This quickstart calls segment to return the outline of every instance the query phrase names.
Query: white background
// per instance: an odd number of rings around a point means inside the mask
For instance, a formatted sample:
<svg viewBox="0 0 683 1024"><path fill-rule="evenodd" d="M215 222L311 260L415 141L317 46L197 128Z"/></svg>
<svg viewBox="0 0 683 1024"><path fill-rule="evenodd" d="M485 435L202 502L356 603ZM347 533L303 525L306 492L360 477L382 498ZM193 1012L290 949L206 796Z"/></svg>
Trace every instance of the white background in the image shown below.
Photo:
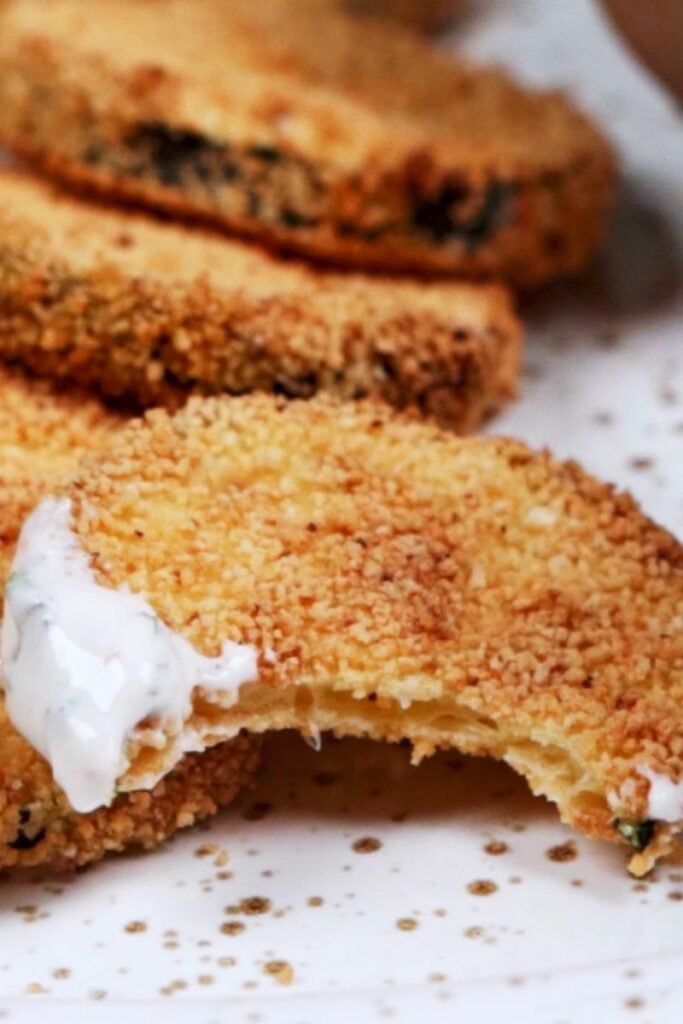
<svg viewBox="0 0 683 1024"><path fill-rule="evenodd" d="M545 801L533 799L514 775L502 766L444 756L411 770L405 751L355 742L331 743L317 755L294 736L272 742L260 788L202 832L184 836L153 855L111 860L73 878L13 878L0 885L0 1015L14 1021L125 1022L299 1024L399 1021L553 1024L678 1024L683 1018L683 867L667 866L641 886L625 875L623 851L571 836ZM530 336L523 398L492 428L551 446L559 455L579 457L591 470L634 491L649 513L683 536L683 121L618 45L588 0L483 0L458 33L472 52L509 62L527 82L565 86L599 117L622 149L626 182L614 238L588 281L527 302ZM254 895L272 901L265 914L251 915L224 909ZM271 960L285 960L294 973L291 984L283 985L263 968ZM575 858L553 861L546 851L573 838ZM228 865L196 852L207 843L229 851ZM382 843L375 852L357 853L352 843L369 835ZM467 889L476 880L492 881L497 888L485 897ZM246 925L239 935L224 934L219 927L232 920ZM491 839L508 847L497 856L484 851ZM415 922L410 931L397 927L400 918Z"/></svg>

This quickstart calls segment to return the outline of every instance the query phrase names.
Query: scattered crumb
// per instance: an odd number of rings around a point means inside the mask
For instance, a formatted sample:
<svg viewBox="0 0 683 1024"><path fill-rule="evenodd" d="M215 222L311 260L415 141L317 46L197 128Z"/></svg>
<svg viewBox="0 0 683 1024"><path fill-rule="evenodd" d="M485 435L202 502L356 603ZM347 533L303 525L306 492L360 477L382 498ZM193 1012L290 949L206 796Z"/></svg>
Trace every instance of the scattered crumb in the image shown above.
<svg viewBox="0 0 683 1024"><path fill-rule="evenodd" d="M25 989L26 994L48 994L49 990L47 989L39 983L36 982L28 983Z"/></svg>
<svg viewBox="0 0 683 1024"><path fill-rule="evenodd" d="M381 841L373 837L363 837L353 842L352 847L353 850L358 853L370 853L375 852L382 847Z"/></svg>
<svg viewBox="0 0 683 1024"><path fill-rule="evenodd" d="M467 889L471 894L479 896L485 896L494 893L499 888L494 881L481 879L468 882Z"/></svg>
<svg viewBox="0 0 683 1024"><path fill-rule="evenodd" d="M502 841L493 840L484 845L484 850L487 854L495 856L505 854L509 849L508 845Z"/></svg>
<svg viewBox="0 0 683 1024"><path fill-rule="evenodd" d="M646 471L653 467L654 461L651 457L645 456L637 456L629 459L629 467L636 471Z"/></svg>
<svg viewBox="0 0 683 1024"><path fill-rule="evenodd" d="M464 930L465 937L472 939L480 938L484 933L484 928L477 926L471 926Z"/></svg>
<svg viewBox="0 0 683 1024"><path fill-rule="evenodd" d="M230 905L224 908L224 912L231 915L242 914L252 916L258 915L266 913L272 909L272 904L269 898L258 896L253 896L242 899L238 904Z"/></svg>
<svg viewBox="0 0 683 1024"><path fill-rule="evenodd" d="M307 901L307 905L311 907L319 907L323 905L324 901L322 897L316 896L311 896Z"/></svg>
<svg viewBox="0 0 683 1024"><path fill-rule="evenodd" d="M181 979L176 979L160 989L160 994L167 996L173 995L177 991L183 990L187 988L187 982Z"/></svg>
<svg viewBox="0 0 683 1024"><path fill-rule="evenodd" d="M128 922L124 927L124 930L128 933L141 933L147 931L147 924L143 921L136 920Z"/></svg>
<svg viewBox="0 0 683 1024"><path fill-rule="evenodd" d="M221 932L225 935L238 935L243 932L245 927L241 921L225 921L221 926Z"/></svg>
<svg viewBox="0 0 683 1024"><path fill-rule="evenodd" d="M397 920L396 925L399 930L406 931L410 931L415 930L418 926L418 922L413 918L401 918Z"/></svg>
<svg viewBox="0 0 683 1024"><path fill-rule="evenodd" d="M268 962L263 966L264 973L271 975L281 985L289 985L293 983L295 976L293 968L287 961L279 960L273 960Z"/></svg>
<svg viewBox="0 0 683 1024"><path fill-rule="evenodd" d="M220 847L215 843L206 843L196 848L194 854L198 858L210 856L219 853Z"/></svg>
<svg viewBox="0 0 683 1024"><path fill-rule="evenodd" d="M71 970L67 968L56 968L52 973L53 977L58 980L66 979L71 976Z"/></svg>
<svg viewBox="0 0 683 1024"><path fill-rule="evenodd" d="M572 840L552 847L546 851L546 857L550 860L556 863L563 863L575 860L578 856L578 852L575 844Z"/></svg>

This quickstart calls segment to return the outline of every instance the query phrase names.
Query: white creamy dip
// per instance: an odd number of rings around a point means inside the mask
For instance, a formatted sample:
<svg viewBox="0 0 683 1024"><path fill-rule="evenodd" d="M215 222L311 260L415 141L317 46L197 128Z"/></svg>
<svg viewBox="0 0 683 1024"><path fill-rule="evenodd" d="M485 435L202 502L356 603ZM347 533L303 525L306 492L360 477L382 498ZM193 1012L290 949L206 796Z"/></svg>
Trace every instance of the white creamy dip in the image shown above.
<svg viewBox="0 0 683 1024"><path fill-rule="evenodd" d="M645 816L649 820L673 823L683 822L683 781L675 782L666 776L654 771L649 767L641 764L637 766L637 773L649 782L649 786ZM612 810L619 815L624 807L634 798L637 787L635 778L628 778L617 791L608 793L608 802Z"/></svg>
<svg viewBox="0 0 683 1024"><path fill-rule="evenodd" d="M116 782L128 767L125 748L142 721L176 735L190 715L193 688L220 692L223 706L226 694L236 700L240 685L257 677L257 650L252 646L226 642L219 657L204 657L184 638L165 625L144 597L122 590L109 589L98 584L86 554L70 527L70 501L45 499L24 523L6 590L0 649L8 713L15 727L50 763L54 776L75 810L84 813L111 802L116 792ZM190 737L180 750L197 749L197 737ZM159 744L166 739L159 731Z"/></svg>
<svg viewBox="0 0 683 1024"><path fill-rule="evenodd" d="M666 776L655 772L647 767L642 766L638 768L639 773L649 781L650 785L648 796L648 818L671 823L683 822L683 782L674 782Z"/></svg>

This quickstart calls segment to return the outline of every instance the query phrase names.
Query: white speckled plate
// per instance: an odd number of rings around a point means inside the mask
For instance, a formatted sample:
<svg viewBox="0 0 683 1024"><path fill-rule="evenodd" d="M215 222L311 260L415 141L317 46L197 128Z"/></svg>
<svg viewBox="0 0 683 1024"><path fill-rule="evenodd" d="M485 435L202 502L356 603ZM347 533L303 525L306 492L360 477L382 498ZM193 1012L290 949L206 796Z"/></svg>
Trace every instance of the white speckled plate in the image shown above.
<svg viewBox="0 0 683 1024"><path fill-rule="evenodd" d="M666 866L650 881L637 884L625 874L623 852L570 835L545 801L533 799L512 772L493 764L442 756L411 770L406 751L357 742L327 743L318 755L294 736L273 740L259 789L203 831L184 836L155 854L108 861L70 879L12 877L0 886L0 1016L19 1024L41 1021L146 1024L156 1017L168 1024L372 1024L382 1020L545 1024L679 1024L683 1017L683 867ZM544 296L527 309L531 333L523 399L494 427L581 459L594 472L633 489L650 514L683 535L683 121L610 36L589 0L482 0L463 32L472 51L510 61L530 81L567 85L610 126L625 155L627 182L615 238L591 281Z"/></svg>

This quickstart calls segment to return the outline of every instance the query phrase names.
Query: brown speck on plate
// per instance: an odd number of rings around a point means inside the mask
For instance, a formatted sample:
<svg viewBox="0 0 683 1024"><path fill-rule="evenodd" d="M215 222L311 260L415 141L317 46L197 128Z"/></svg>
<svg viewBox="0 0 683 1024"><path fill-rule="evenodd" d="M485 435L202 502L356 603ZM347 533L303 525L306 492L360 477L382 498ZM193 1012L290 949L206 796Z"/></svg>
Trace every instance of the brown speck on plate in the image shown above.
<svg viewBox="0 0 683 1024"><path fill-rule="evenodd" d="M487 896L497 891L498 887L492 880L481 879L468 882L467 889L470 894L480 896Z"/></svg>
<svg viewBox="0 0 683 1024"><path fill-rule="evenodd" d="M204 857L211 856L218 853L220 848L217 843L207 843L201 845L195 849L194 857Z"/></svg>
<svg viewBox="0 0 683 1024"><path fill-rule="evenodd" d="M134 920L129 922L124 926L124 930L128 933L132 934L145 932L147 929L147 924L143 921L138 920Z"/></svg>
<svg viewBox="0 0 683 1024"><path fill-rule="evenodd" d="M400 930L405 931L410 931L415 930L418 926L418 922L413 918L406 917L398 919L396 923L396 927Z"/></svg>
<svg viewBox="0 0 683 1024"><path fill-rule="evenodd" d="M504 841L493 840L485 844L484 850L487 854L495 856L501 855L506 853L509 851L509 847Z"/></svg>
<svg viewBox="0 0 683 1024"><path fill-rule="evenodd" d="M242 914L250 916L259 915L269 912L272 908L272 903L268 898L259 896L245 897L237 904L227 906L224 912L231 915Z"/></svg>
<svg viewBox="0 0 683 1024"><path fill-rule="evenodd" d="M363 854L375 852L381 848L382 844L379 839L372 837L363 837L354 841L352 845L354 852Z"/></svg>
<svg viewBox="0 0 683 1024"><path fill-rule="evenodd" d="M265 964L263 969L265 973L271 976L281 985L289 985L293 983L295 977L293 968L287 961L281 960L272 960Z"/></svg>
<svg viewBox="0 0 683 1024"><path fill-rule="evenodd" d="M239 921L227 921L220 925L220 933L233 936L239 934L245 930L245 925Z"/></svg>
<svg viewBox="0 0 683 1024"><path fill-rule="evenodd" d="M546 851L546 857L550 860L556 863L564 863L572 861L577 858L578 852L575 844L572 840L552 847Z"/></svg>
<svg viewBox="0 0 683 1024"><path fill-rule="evenodd" d="M652 468L654 461L651 457L645 456L634 456L629 461L629 466L632 470L639 471L646 471Z"/></svg>

